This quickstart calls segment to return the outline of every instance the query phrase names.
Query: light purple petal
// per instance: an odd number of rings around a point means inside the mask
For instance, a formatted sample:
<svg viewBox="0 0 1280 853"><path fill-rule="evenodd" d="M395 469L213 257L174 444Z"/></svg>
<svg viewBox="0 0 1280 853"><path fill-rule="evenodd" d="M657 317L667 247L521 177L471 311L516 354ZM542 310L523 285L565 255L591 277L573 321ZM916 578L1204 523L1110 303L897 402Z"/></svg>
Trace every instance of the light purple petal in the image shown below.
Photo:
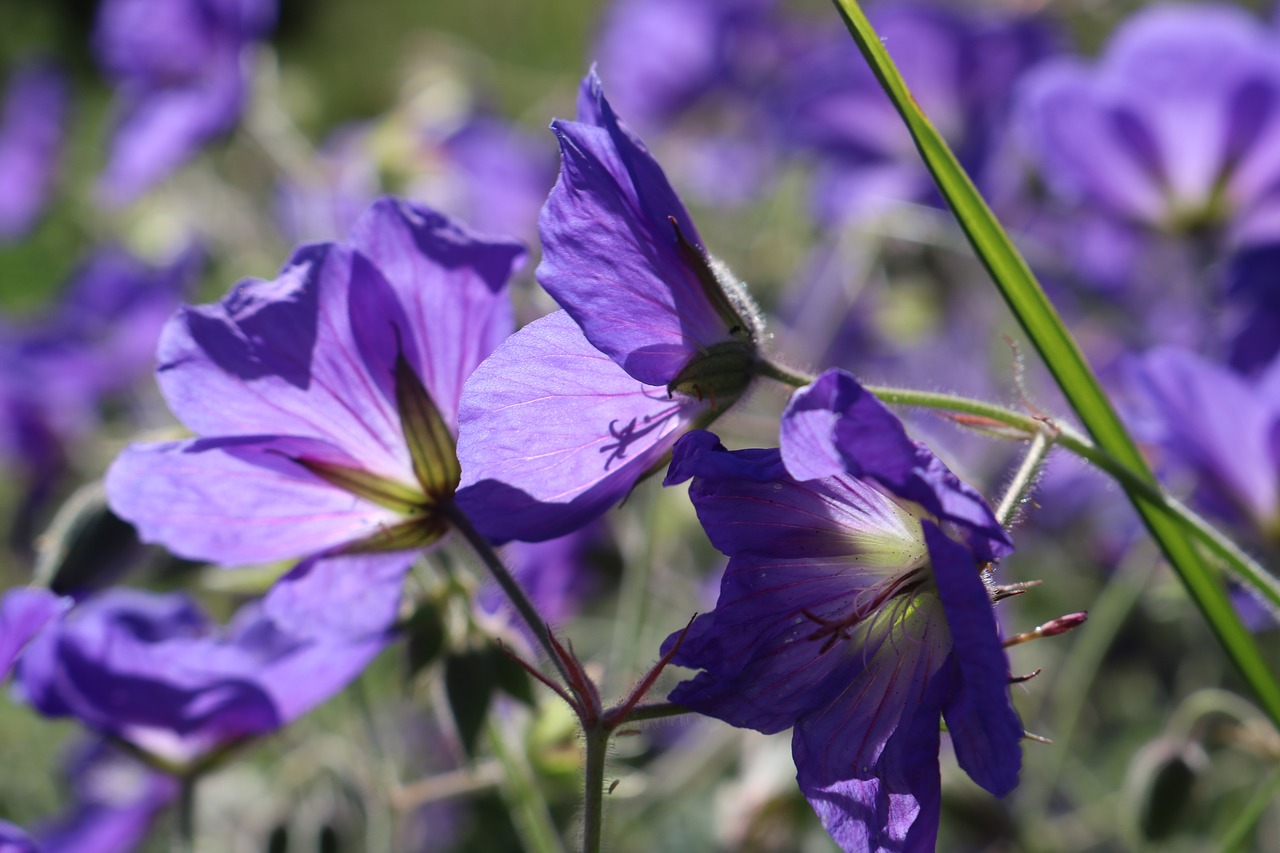
<svg viewBox="0 0 1280 853"><path fill-rule="evenodd" d="M300 458L351 466L358 465L349 455L323 442L301 439L244 437L133 445L120 454L107 473L106 487L112 510L137 526L142 540L160 543L178 555L227 565L282 559L315 552L370 536L404 517L329 484L292 460Z"/></svg>
<svg viewBox="0 0 1280 853"><path fill-rule="evenodd" d="M210 436L285 435L326 440L359 458L364 468L391 479L412 483L412 468L395 404L388 396L394 362L394 348L375 350L355 338L352 315L393 317L400 312L379 272L366 260L344 247L327 244L300 248L275 281L243 281L218 304L186 308L167 325L159 344L157 378L173 412L195 433Z"/></svg>
<svg viewBox="0 0 1280 853"><path fill-rule="evenodd" d="M458 453L463 469L457 503L482 532L494 538L539 541L563 535L587 523L621 500L644 473L657 466L681 432L708 410L710 403L679 397L669 398L665 387L644 385L591 345L567 313L561 311L534 322L513 335L480 366L465 385L461 406Z"/></svg>
<svg viewBox="0 0 1280 853"><path fill-rule="evenodd" d="M362 639L388 631L397 618L405 575L419 554L401 551L385 553L322 555L304 561L274 585L265 598L265 612L285 630L303 637L337 637Z"/></svg>
<svg viewBox="0 0 1280 853"><path fill-rule="evenodd" d="M0 122L0 241L18 238L33 228L49 201L57 174L58 161L62 146L69 94L63 74L52 67L33 64L11 72Z"/></svg>
<svg viewBox="0 0 1280 853"><path fill-rule="evenodd" d="M33 588L22 588L9 591L0 603L0 681L5 678L25 647L47 624L56 619L70 607L71 601L57 596L48 590Z"/></svg>
<svg viewBox="0 0 1280 853"><path fill-rule="evenodd" d="M354 226L349 242L374 263L388 281L404 311L415 339L416 358L410 359L442 414L452 427L463 384L472 371L513 330L513 315L505 288L512 273L522 265L528 253L517 243L480 237L425 206L388 198L378 201Z"/></svg>
<svg viewBox="0 0 1280 853"><path fill-rule="evenodd" d="M943 709L959 764L980 785L996 796L1004 796L1016 786L1021 763L1021 742L1024 730L1009 700L1010 667L1001 642L989 595L971 551L943 534L936 526L926 520L922 525L953 646L953 657L959 673L954 690Z"/></svg>

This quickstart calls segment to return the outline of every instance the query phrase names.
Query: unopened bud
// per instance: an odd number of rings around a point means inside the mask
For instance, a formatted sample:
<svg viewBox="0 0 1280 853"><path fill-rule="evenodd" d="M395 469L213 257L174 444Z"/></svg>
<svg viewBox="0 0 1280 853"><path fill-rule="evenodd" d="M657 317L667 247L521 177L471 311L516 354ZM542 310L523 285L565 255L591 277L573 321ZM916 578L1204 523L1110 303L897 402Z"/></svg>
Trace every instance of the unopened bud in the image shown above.
<svg viewBox="0 0 1280 853"><path fill-rule="evenodd" d="M1008 638L1003 642L1006 648L1021 644L1033 640L1062 634L1081 626L1087 619L1087 612L1079 612L1058 617L1045 623L1030 631L1018 634Z"/></svg>

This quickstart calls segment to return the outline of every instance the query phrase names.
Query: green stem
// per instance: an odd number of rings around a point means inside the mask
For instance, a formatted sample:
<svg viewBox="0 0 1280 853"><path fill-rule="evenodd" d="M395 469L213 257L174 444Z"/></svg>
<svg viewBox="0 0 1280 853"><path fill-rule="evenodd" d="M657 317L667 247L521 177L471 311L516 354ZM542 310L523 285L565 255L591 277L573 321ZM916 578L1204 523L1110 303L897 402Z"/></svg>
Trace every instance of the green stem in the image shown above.
<svg viewBox="0 0 1280 853"><path fill-rule="evenodd" d="M604 778L609 736L609 731L602 726L595 726L585 732L585 779L583 825L583 853L600 853L602 841L603 817Z"/></svg>
<svg viewBox="0 0 1280 853"><path fill-rule="evenodd" d="M996 519L1002 526L1008 529L1015 513L1027 497L1035 482L1036 478L1052 447L1052 439L1048 427L1042 427L1034 436L1021 464L1007 488L995 512Z"/></svg>
<svg viewBox="0 0 1280 853"><path fill-rule="evenodd" d="M551 639L549 627L527 595L490 544L474 527L462 512L452 505L448 505L443 511L453 528L465 538L502 589L559 673L564 683L572 684L566 665L560 658Z"/></svg>
<svg viewBox="0 0 1280 853"><path fill-rule="evenodd" d="M179 780L179 793L177 834L174 844L174 853L195 853L195 810L196 806L195 789L198 777L194 775L183 775Z"/></svg>
<svg viewBox="0 0 1280 853"><path fill-rule="evenodd" d="M1252 832L1280 789L1280 768L1273 771L1260 785L1254 795L1241 811L1230 827L1218 848L1223 853L1233 853L1244 850Z"/></svg>

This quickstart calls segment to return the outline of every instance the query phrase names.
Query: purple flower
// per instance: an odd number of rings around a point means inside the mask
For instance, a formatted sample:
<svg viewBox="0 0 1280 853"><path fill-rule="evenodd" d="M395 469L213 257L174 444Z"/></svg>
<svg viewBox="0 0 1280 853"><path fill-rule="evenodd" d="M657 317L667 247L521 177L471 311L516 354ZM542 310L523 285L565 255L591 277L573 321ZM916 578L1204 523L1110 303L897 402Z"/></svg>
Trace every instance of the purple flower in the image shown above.
<svg viewBox="0 0 1280 853"><path fill-rule="evenodd" d="M219 304L186 308L167 324L159 345L157 379L172 411L199 439L127 447L108 472L106 486L113 510L136 525L144 541L156 542L185 557L228 565L319 555L299 566L269 598L275 616L315 630L381 631L395 617L402 577L417 553L443 536L459 471L454 449L455 416L464 379L512 328L511 310L503 288L526 254L518 244L481 238L425 207L385 198L356 223L348 244L320 244L300 248L274 281L244 280Z"/></svg>
<svg viewBox="0 0 1280 853"><path fill-rule="evenodd" d="M148 767L119 749L99 740L82 745L73 753L65 774L71 783L74 799L64 811L37 824L33 832L42 853L74 853L91 850L95 853L126 853L135 849L145 840L160 813L179 798L179 782L172 777Z"/></svg>
<svg viewBox="0 0 1280 853"><path fill-rule="evenodd" d="M0 853L40 853L40 849L33 838L21 828L7 821L0 820Z"/></svg>
<svg viewBox="0 0 1280 853"><path fill-rule="evenodd" d="M726 451L711 433L693 432L676 445L667 484L694 478L689 492L712 543L730 557L715 610L694 620L673 661L702 671L673 690L671 700L734 725L771 733L794 727L792 743L800 787L836 841L846 850L933 850L940 809L939 718L945 718L959 762L981 786L1001 797L1017 783L1022 729L1008 696L1009 673L987 587L988 563L1012 549L983 498L953 475L926 447L908 439L897 418L846 373L832 370L796 393L783 416L780 450ZM663 646L669 651L679 635L674 633Z"/></svg>
<svg viewBox="0 0 1280 853"><path fill-rule="evenodd" d="M837 219L879 213L891 205L912 202L938 203L937 193L900 118L846 33L828 29L811 38L810 49L793 63L778 104L783 132L791 144L819 154L816 206L823 219ZM874 23L919 102L975 180L990 185L998 178L990 172L1008 162L994 156L1002 149L998 135L1008 111L1014 81L1028 67L1057 50L1057 34L1037 19L990 20L959 14L941 6L898 3L872 10Z"/></svg>
<svg viewBox="0 0 1280 853"><path fill-rule="evenodd" d="M63 139L68 100L67 84L61 72L51 66L33 64L14 70L11 74L3 110L0 114L0 242L20 238L34 227L47 205L53 189Z"/></svg>
<svg viewBox="0 0 1280 853"><path fill-rule="evenodd" d="M291 722L345 687L389 641L389 634L350 638L299 637L287 632L262 613L258 603L244 607L224 630L212 623L189 597L179 594L159 595L118 588L82 603L31 641L19 662L14 680L21 695L44 716L76 718L94 731L126 741L178 769L192 768L227 746L275 731Z"/></svg>
<svg viewBox="0 0 1280 853"><path fill-rule="evenodd" d="M1136 377L1140 401L1146 404L1145 418L1140 428L1166 451L1166 461L1174 471L1192 474L1197 501L1215 514L1249 531L1254 539L1280 545L1280 399L1280 357L1275 358L1257 378L1250 380L1191 352L1163 346L1148 353L1137 366Z"/></svg>
<svg viewBox="0 0 1280 853"><path fill-rule="evenodd" d="M1227 291L1230 305L1236 318L1230 348L1230 359L1232 366L1244 372L1254 372L1265 368L1280 352L1280 241L1264 245L1249 247L1232 257L1227 274Z"/></svg>
<svg viewBox="0 0 1280 853"><path fill-rule="evenodd" d="M755 370L760 321L744 290L706 253L691 219L645 146L614 114L594 73L584 81L577 122L556 121L551 125L561 144L562 171L539 220L544 256L537 272L539 280L565 310L531 323L499 347L469 380L463 394L458 452L464 472L458 501L482 532L494 538L541 541L574 531L622 499L640 478L658 467L680 433L732 404L747 389Z"/></svg>
<svg viewBox="0 0 1280 853"><path fill-rule="evenodd" d="M1024 80L1020 121L1046 182L1064 198L1100 207L1113 216L1152 227L1174 230L1229 226L1240 239L1280 235L1280 39L1243 10L1225 5L1167 5L1143 9L1115 31L1096 67L1072 58L1045 64Z"/></svg>
<svg viewBox="0 0 1280 853"><path fill-rule="evenodd" d="M60 598L47 590L35 588L22 588L9 591L0 602L0 682L5 678L29 642L47 625L60 617L70 605L70 600Z"/></svg>
<svg viewBox="0 0 1280 853"><path fill-rule="evenodd" d="M93 41L99 62L119 93L118 115L108 165L100 180L100 191L108 203L125 203L140 195L195 154L204 143L233 129L243 110L254 42L271 30L275 20L275 0L107 0L100 6Z"/></svg>
<svg viewBox="0 0 1280 853"><path fill-rule="evenodd" d="M362 214L379 195L378 169L370 148L371 127L361 124L343 126L331 133L316 153L312 171L304 176L282 175L275 194L275 213L278 227L289 240L298 243L338 239L349 231Z"/></svg>

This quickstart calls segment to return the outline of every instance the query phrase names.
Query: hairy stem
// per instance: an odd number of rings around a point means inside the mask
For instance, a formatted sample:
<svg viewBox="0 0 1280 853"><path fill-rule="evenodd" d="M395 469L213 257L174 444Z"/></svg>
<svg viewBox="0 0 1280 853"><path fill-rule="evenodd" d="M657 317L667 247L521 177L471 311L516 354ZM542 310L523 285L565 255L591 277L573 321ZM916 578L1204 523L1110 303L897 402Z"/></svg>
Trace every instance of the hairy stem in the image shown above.
<svg viewBox="0 0 1280 853"><path fill-rule="evenodd" d="M995 512L996 519L1002 527L1008 529L1016 513L1028 496L1035 483L1038 474L1052 448L1052 437L1047 427L1042 427L1035 435L1018 469L1006 489Z"/></svg>

